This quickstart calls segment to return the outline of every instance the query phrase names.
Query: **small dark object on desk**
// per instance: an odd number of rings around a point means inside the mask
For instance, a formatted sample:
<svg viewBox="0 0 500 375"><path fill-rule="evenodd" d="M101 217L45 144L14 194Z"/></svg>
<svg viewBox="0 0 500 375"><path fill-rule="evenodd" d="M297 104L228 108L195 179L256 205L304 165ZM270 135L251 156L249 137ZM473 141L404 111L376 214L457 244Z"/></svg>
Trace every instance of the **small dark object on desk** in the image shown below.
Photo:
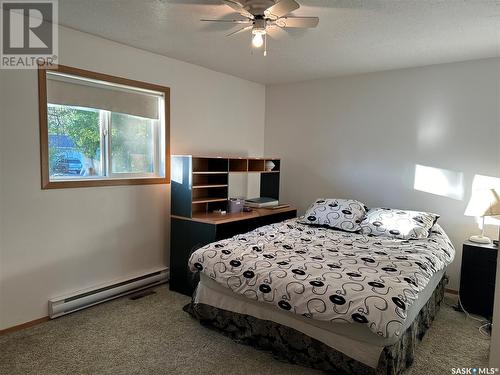
<svg viewBox="0 0 500 375"><path fill-rule="evenodd" d="M252 208L247 206L244 206L243 208L243 212L252 212Z"/></svg>

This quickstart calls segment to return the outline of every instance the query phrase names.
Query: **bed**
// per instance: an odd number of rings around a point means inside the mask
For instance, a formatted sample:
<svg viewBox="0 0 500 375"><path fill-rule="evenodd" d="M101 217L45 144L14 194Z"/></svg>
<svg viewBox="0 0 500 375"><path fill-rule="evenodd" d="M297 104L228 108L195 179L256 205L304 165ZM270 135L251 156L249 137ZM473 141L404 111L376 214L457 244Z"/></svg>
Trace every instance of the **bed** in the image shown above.
<svg viewBox="0 0 500 375"><path fill-rule="evenodd" d="M200 280L191 303L184 309L201 322L219 330L242 342L271 351L276 355L292 362L328 371L362 374L398 374L411 364L416 343L422 336L434 318L444 293L446 268L454 258L454 249L443 229L437 224L433 225L427 238L412 240L393 239L349 232L305 224L299 219L291 219L283 222L262 227L250 232L204 246L193 253L189 262L190 270L199 274Z"/></svg>

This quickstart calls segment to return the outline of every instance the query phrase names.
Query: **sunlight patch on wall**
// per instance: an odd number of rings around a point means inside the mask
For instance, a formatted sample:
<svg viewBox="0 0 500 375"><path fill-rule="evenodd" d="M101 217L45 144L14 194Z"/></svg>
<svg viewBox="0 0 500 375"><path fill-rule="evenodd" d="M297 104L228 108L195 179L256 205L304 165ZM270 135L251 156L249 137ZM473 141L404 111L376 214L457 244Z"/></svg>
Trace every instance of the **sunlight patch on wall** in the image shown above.
<svg viewBox="0 0 500 375"><path fill-rule="evenodd" d="M414 189L420 191L457 200L463 200L464 196L464 178L463 173L449 170L432 167L416 164L415 170Z"/></svg>

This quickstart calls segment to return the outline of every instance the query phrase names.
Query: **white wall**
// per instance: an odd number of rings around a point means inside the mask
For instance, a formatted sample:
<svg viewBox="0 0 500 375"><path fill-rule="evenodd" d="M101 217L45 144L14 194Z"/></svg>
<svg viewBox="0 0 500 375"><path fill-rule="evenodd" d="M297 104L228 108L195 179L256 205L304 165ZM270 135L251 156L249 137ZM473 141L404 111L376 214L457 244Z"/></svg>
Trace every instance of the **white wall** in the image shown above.
<svg viewBox="0 0 500 375"><path fill-rule="evenodd" d="M458 289L462 241L478 230L473 219L463 215L471 190L472 181L476 174L500 177L500 58L479 61L439 65L300 83L268 86L266 90L266 117L265 152L282 156L282 199L304 210L317 197L347 197L359 199L372 207L384 206L433 211L442 215L440 222L450 236L457 249L457 256L449 271L451 278L449 288ZM415 164L452 171L443 173L455 177L462 172L464 196L461 200L414 190ZM434 188L441 189L446 188L438 177L428 182ZM491 234L496 238L498 232L492 229Z"/></svg>
<svg viewBox="0 0 500 375"><path fill-rule="evenodd" d="M145 271L168 264L170 197L170 186L105 187L42 191L40 187L37 87L36 71L0 71L1 109L0 164L0 329L42 317L47 315L47 300L51 297ZM262 155L264 146L265 96L264 86L67 29L60 28L60 63L103 73L169 86L171 90L171 148L176 153Z"/></svg>

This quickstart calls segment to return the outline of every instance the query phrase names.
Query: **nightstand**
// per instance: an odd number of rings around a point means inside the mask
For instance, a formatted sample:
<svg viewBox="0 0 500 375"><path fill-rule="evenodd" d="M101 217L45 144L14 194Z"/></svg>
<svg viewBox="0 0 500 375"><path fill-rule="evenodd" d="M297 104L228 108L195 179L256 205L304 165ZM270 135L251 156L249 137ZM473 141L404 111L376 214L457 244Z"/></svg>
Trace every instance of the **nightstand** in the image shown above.
<svg viewBox="0 0 500 375"><path fill-rule="evenodd" d="M460 299L465 310L470 313L480 315L491 320L493 314L493 310L498 247L492 244L486 245L466 241L463 245L460 286Z"/></svg>

